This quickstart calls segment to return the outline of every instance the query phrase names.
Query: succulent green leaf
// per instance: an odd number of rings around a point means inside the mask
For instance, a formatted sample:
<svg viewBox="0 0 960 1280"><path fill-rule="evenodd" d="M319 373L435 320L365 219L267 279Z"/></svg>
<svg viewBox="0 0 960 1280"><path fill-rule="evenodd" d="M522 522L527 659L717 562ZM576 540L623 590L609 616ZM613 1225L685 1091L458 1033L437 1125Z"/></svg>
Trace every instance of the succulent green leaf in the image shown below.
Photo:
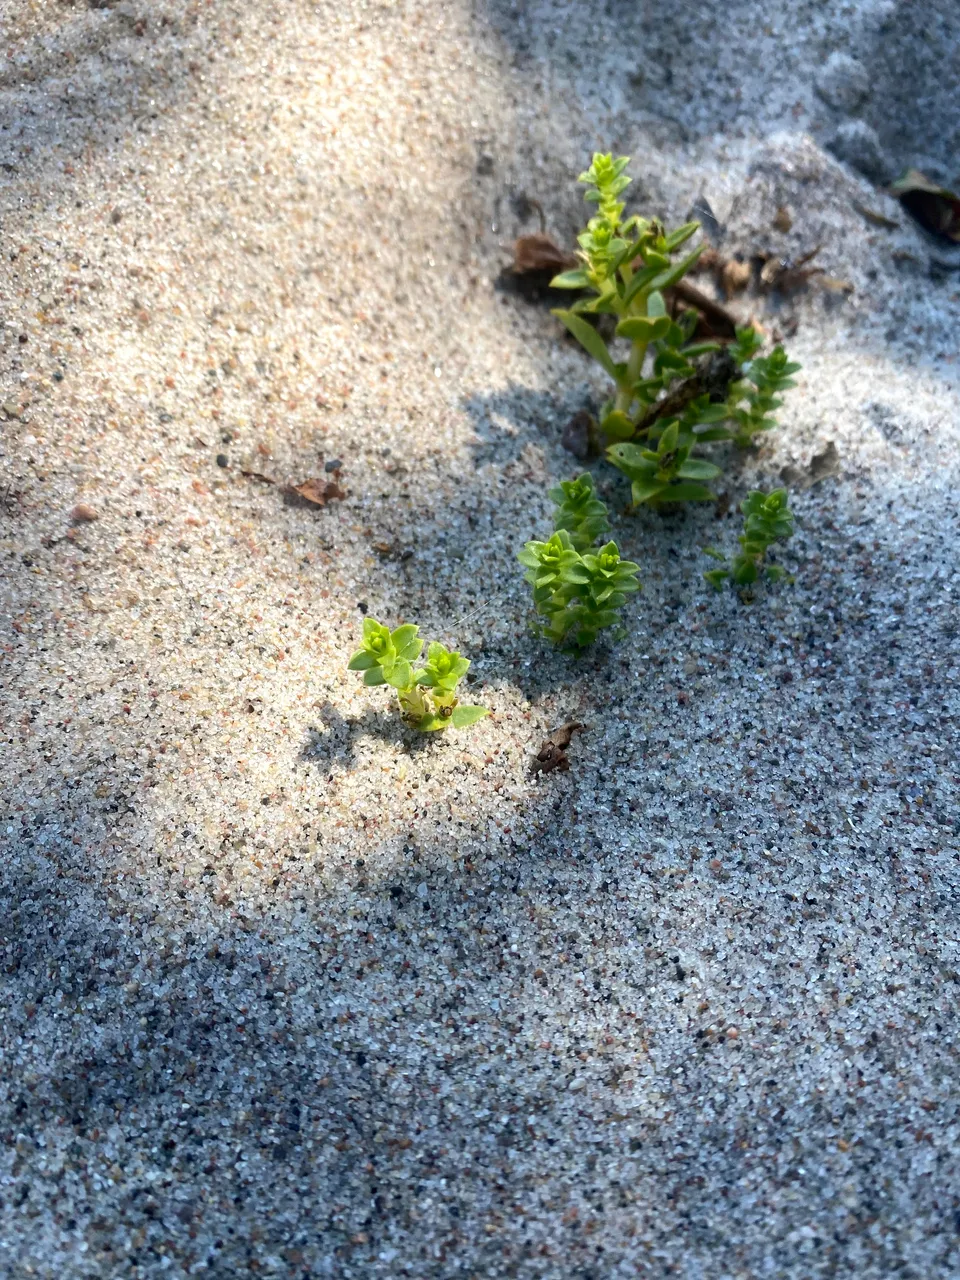
<svg viewBox="0 0 960 1280"><path fill-rule="evenodd" d="M696 262L706 246L701 245L679 262L657 275L652 283L652 289L663 290L671 287L684 277Z"/></svg>
<svg viewBox="0 0 960 1280"><path fill-rule="evenodd" d="M632 504L637 505L659 498L667 492L668 487L662 480L652 479L633 479L631 489Z"/></svg>
<svg viewBox="0 0 960 1280"><path fill-rule="evenodd" d="M725 427L718 426L714 427L693 427L697 443L708 443L731 440L732 436L730 430Z"/></svg>
<svg viewBox="0 0 960 1280"><path fill-rule="evenodd" d="M647 300L647 315L654 318L662 318L668 316L665 300L662 293L655 288L650 294Z"/></svg>
<svg viewBox="0 0 960 1280"><path fill-rule="evenodd" d="M677 448L679 435L679 422L673 419L664 429L659 441L657 452L661 457L666 454L674 452Z"/></svg>
<svg viewBox="0 0 960 1280"><path fill-rule="evenodd" d="M703 459L689 458L677 468L676 474L679 478L695 480L712 480L722 473L720 467Z"/></svg>
<svg viewBox="0 0 960 1280"><path fill-rule="evenodd" d="M582 268L576 268L560 273L552 278L549 287L557 289L579 289L586 288L591 284L586 270Z"/></svg>
<svg viewBox="0 0 960 1280"><path fill-rule="evenodd" d="M600 425L601 431L608 440L626 440L632 437L635 429L634 424L626 414L619 410L612 410L602 418Z"/></svg>
<svg viewBox="0 0 960 1280"><path fill-rule="evenodd" d="M404 659L397 659L389 673L385 672L386 682L398 690L405 690L413 684L413 673L409 662Z"/></svg>
<svg viewBox="0 0 960 1280"><path fill-rule="evenodd" d="M682 354L686 359L691 360L707 354L713 353L721 349L721 344L714 342L702 342L700 343L686 345L682 347Z"/></svg>
<svg viewBox="0 0 960 1280"><path fill-rule="evenodd" d="M390 635L399 658L409 661L413 661L419 656L423 646L423 641L418 638L418 626L411 624L405 624L395 629Z"/></svg>
<svg viewBox="0 0 960 1280"><path fill-rule="evenodd" d="M488 709L479 706L461 705L453 708L450 720L454 728L468 728L489 714Z"/></svg>
<svg viewBox="0 0 960 1280"><path fill-rule="evenodd" d="M642 479L652 477L656 470L656 463L649 460L647 456L648 451L635 444L621 443L608 448L606 457L619 469L632 478Z"/></svg>
<svg viewBox="0 0 960 1280"><path fill-rule="evenodd" d="M352 671L366 671L378 664L376 657L365 650L361 649L354 653L348 664L348 669Z"/></svg>
<svg viewBox="0 0 960 1280"><path fill-rule="evenodd" d="M597 331L587 322L571 311L556 310L552 313L557 316L565 326L593 358L597 360L605 370L615 381L619 381L618 369L603 340Z"/></svg>
<svg viewBox="0 0 960 1280"><path fill-rule="evenodd" d="M665 487L657 496L658 502L714 501L715 495L703 485L690 482L682 482Z"/></svg>
<svg viewBox="0 0 960 1280"><path fill-rule="evenodd" d="M649 343L663 338L670 329L671 323L668 317L660 316L655 318L641 317L630 317L621 321L617 326L616 335L640 343Z"/></svg>
<svg viewBox="0 0 960 1280"><path fill-rule="evenodd" d="M684 224L666 237L666 246L669 252L673 252L677 249L699 229L700 225L699 221L692 221Z"/></svg>
<svg viewBox="0 0 960 1280"><path fill-rule="evenodd" d="M648 288L660 273L659 267L644 267L633 275L624 290L623 301L628 304L639 294Z"/></svg>

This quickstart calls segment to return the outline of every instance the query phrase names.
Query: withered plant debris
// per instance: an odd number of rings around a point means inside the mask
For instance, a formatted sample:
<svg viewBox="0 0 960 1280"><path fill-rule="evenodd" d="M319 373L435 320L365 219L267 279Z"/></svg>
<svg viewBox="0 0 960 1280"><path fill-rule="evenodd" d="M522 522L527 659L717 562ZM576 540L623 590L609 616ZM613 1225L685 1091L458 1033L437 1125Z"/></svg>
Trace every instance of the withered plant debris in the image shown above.
<svg viewBox="0 0 960 1280"><path fill-rule="evenodd" d="M578 265L578 261L575 256L561 249L552 237L543 232L518 237L513 246L514 252L513 270L515 274L524 275L540 273L552 276Z"/></svg>
<svg viewBox="0 0 960 1280"><path fill-rule="evenodd" d="M312 505L319 506L324 506L331 501L342 500L347 497L347 492L341 487L336 479L310 478L299 484L292 484L285 486L285 492Z"/></svg>
<svg viewBox="0 0 960 1280"><path fill-rule="evenodd" d="M333 478L321 478L313 477L299 483L283 483L259 472L241 468L240 473L243 477L279 488L287 500L295 502L301 501L314 506L324 506L334 500L342 500L348 496L346 490L342 488L338 482L339 470L333 474Z"/></svg>
<svg viewBox="0 0 960 1280"><path fill-rule="evenodd" d="M794 260L774 255L761 254L756 256L760 264L759 279L761 287L767 290L785 294L797 292L806 286L813 277L826 273L824 268L810 265L823 247L818 244L813 250L798 259Z"/></svg>
<svg viewBox="0 0 960 1280"><path fill-rule="evenodd" d="M799 490L807 489L820 482L839 474L841 469L841 462L839 452L834 442L830 441L820 453L813 455L807 467L798 467L788 464L781 469L780 476L781 480L792 488Z"/></svg>
<svg viewBox="0 0 960 1280"><path fill-rule="evenodd" d="M750 264L734 258L725 261L719 273L720 286L727 297L744 291L750 284L753 272Z"/></svg>
<svg viewBox="0 0 960 1280"><path fill-rule="evenodd" d="M766 252L756 253L748 263L736 257L726 257L717 250L709 248L703 252L695 268L699 273L710 272L724 297L728 298L745 291L753 281L759 293L777 293L787 295L799 292L812 281L833 292L849 292L854 287L850 282L827 275L824 267L811 265L823 245L817 245L813 250L796 260ZM720 338L725 337L726 329L713 335ZM695 288L684 280L683 285L689 290ZM727 317L734 319L729 313L722 309ZM715 308L721 307L711 299Z"/></svg>
<svg viewBox="0 0 960 1280"><path fill-rule="evenodd" d="M695 333L694 337L711 336L731 341L735 339L738 322L728 309L687 280L679 280L669 292L675 298L700 312L709 324L710 333L706 335Z"/></svg>
<svg viewBox="0 0 960 1280"><path fill-rule="evenodd" d="M865 205L855 200L853 204L854 209L862 215L867 221L876 226L892 230L899 229L900 223L884 214Z"/></svg>
<svg viewBox="0 0 960 1280"><path fill-rule="evenodd" d="M5 485L0 485L0 511L8 514L12 514L16 507L22 504L22 492Z"/></svg>
<svg viewBox="0 0 960 1280"><path fill-rule="evenodd" d="M960 243L960 196L949 190L939 186L917 169L910 168L890 186L889 192L896 197L911 216L926 230L935 235Z"/></svg>
<svg viewBox="0 0 960 1280"><path fill-rule="evenodd" d="M583 731L586 727L582 722L568 722L555 730L545 739L532 764L532 772L549 772L555 770L568 771L570 766L567 754L567 750L575 733Z"/></svg>

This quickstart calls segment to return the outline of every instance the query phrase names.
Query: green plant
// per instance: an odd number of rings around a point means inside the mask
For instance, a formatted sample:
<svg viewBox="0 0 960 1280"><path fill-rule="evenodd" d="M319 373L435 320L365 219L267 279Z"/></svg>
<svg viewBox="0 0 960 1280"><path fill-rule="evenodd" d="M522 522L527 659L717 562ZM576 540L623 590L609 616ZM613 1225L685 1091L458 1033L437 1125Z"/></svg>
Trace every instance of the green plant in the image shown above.
<svg viewBox="0 0 960 1280"><path fill-rule="evenodd" d="M542 621L539 628L541 634L563 648L581 649L595 642L600 632L619 623L619 611L628 595L639 590L639 565L621 559L617 545L612 541L593 553L586 549L608 528L605 505L595 497L592 477L586 472L575 481L563 483L549 493L557 505L555 517L556 532L546 541L529 541L517 557L526 568L525 579L533 588L534 605Z"/></svg>
<svg viewBox="0 0 960 1280"><path fill-rule="evenodd" d="M600 535L610 530L605 503L596 498L593 478L588 472L573 481L564 481L549 491L548 495L557 506L554 521L555 530L569 532L572 546L579 551L583 551L593 544Z"/></svg>
<svg viewBox="0 0 960 1280"><path fill-rule="evenodd" d="M713 496L702 482L722 474L719 467L703 459L690 457L693 441L690 430L681 433L680 423L674 419L662 431L654 449L630 443L617 444L610 447L607 457L632 480L631 488L633 504L709 500Z"/></svg>
<svg viewBox="0 0 960 1280"><path fill-rule="evenodd" d="M698 316L691 310L669 315L664 293L678 285L697 260L702 246L678 258L674 257L700 226L690 221L668 235L660 222L635 215L625 219L621 195L629 184L628 158L597 153L579 181L588 187L584 198L598 209L579 238L581 266L554 277L552 287L586 292L569 308L553 312L614 381L615 394L601 409L599 429L607 445L607 458L632 479L634 503L662 504L713 498L705 482L721 473L719 467L692 455L698 445L731 438L744 445L773 424L771 415L780 404L776 393L792 385L788 376L800 366L788 364L780 347L765 359L757 356L761 341L752 328L738 330L718 386L703 361L719 352L720 343L691 341ZM617 360L591 320L607 314L615 320L615 336L629 344L627 360Z"/></svg>
<svg viewBox="0 0 960 1280"><path fill-rule="evenodd" d="M755 356L744 363L741 380L732 384L728 394L729 417L737 424L732 438L738 446L746 447L752 444L756 435L774 428L777 424L772 415L782 404L779 393L796 385L791 376L800 369L800 365L789 361L782 347L778 346L766 357Z"/></svg>
<svg viewBox="0 0 960 1280"><path fill-rule="evenodd" d="M729 564L723 554L711 548L706 549L707 554L722 562L722 567L704 572L704 577L718 590L722 589L724 581L729 579L738 586L749 586L756 582L762 571L771 582L787 576L780 565L765 563L766 555L771 546L792 536L794 529L794 518L789 509L787 490L780 488L768 494L753 490L741 504L740 509L745 514L744 533L737 538L742 549Z"/></svg>
<svg viewBox="0 0 960 1280"><path fill-rule="evenodd" d="M400 710L405 720L425 732L470 726L489 713L485 708L459 704L455 690L471 665L468 659L436 642L429 644L426 665L415 671L412 664L421 656L424 642L418 636L419 626L407 623L392 631L369 616L363 622L363 645L351 658L348 665L350 670L363 672L363 681L367 686L389 685L396 691Z"/></svg>

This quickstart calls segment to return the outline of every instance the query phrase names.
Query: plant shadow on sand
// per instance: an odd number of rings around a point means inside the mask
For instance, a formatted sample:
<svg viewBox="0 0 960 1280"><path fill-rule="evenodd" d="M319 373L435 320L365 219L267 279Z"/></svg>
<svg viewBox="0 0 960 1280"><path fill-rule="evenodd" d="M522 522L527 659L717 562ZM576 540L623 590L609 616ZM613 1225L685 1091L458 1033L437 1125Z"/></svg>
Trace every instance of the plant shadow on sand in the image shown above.
<svg viewBox="0 0 960 1280"><path fill-rule="evenodd" d="M437 735L421 733L405 724L397 712L370 708L356 716L345 717L327 700L316 709L320 727L309 727L301 758L320 765L353 765L363 753L359 751L360 744L373 739L411 756L418 755L428 748Z"/></svg>

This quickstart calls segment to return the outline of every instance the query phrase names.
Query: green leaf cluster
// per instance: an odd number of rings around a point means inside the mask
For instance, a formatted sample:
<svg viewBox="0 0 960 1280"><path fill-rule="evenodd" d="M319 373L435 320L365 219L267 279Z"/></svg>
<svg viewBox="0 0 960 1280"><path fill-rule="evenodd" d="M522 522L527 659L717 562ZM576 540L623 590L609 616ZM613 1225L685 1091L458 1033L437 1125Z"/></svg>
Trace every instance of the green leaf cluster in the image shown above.
<svg viewBox="0 0 960 1280"><path fill-rule="evenodd" d="M548 495L557 506L554 519L555 530L568 532L573 548L579 551L585 550L596 542L597 538L610 530L606 505L596 497L593 478L589 473L585 473L575 480L563 482L549 491Z"/></svg>
<svg viewBox="0 0 960 1280"><path fill-rule="evenodd" d="M719 591L728 579L738 586L748 587L757 581L762 571L771 582L785 577L785 570L779 565L765 563L766 555L771 546L792 536L795 527L794 518L789 509L787 491L783 487L768 494L753 490L739 506L745 516L744 533L737 538L742 549L729 564L723 555L709 547L706 553L721 561L721 567L704 573L705 579Z"/></svg>
<svg viewBox="0 0 960 1280"><path fill-rule="evenodd" d="M364 619L362 647L350 658L348 669L363 672L364 684L371 686L388 684L396 691L400 710L406 720L425 733L450 727L463 728L470 726L489 713L485 708L458 704L456 688L469 669L470 660L436 642L429 643L426 664L417 671L412 667L422 653L424 642L419 636L419 626L407 623L392 631L370 617Z"/></svg>
<svg viewBox="0 0 960 1280"><path fill-rule="evenodd" d="M797 385L791 375L799 371L801 365L789 361L783 348L779 345L766 357L755 356L744 363L741 380L731 386L728 397L729 417L737 426L731 438L741 447L749 446L757 434L774 428L777 424L773 414L783 404L780 393Z"/></svg>
<svg viewBox="0 0 960 1280"><path fill-rule="evenodd" d="M620 623L620 609L629 595L639 590L639 565L621 559L617 545L612 541L594 552L587 550L608 528L605 505L595 497L592 477L586 472L575 481L562 483L549 494L557 505L554 534L546 541L529 541L517 557L526 568L525 579L532 587L534 604L541 620L540 633L558 646L573 649L583 649L596 641L600 632Z"/></svg>
<svg viewBox="0 0 960 1280"><path fill-rule="evenodd" d="M668 398L677 383L695 376L698 359L719 349L719 343L691 341L698 317L690 310L670 316L663 292L678 283L697 261L703 245L677 257L679 251L700 227L691 221L669 234L658 220L634 216L624 219L625 205L620 198L629 184L628 158L597 153L579 181L587 187L585 199L598 209L579 238L581 266L554 277L552 287L586 292L570 308L553 312L573 336L604 369L614 383L614 395L601 409L599 427L608 445L607 458L631 478L635 502L662 503L705 500L713 496L703 482L721 473L719 467L691 456L695 446L731 439L743 447L775 423L771 416L780 405L779 392L793 385L789 375L800 367L789 363L780 347L765 358L758 355L762 340L751 327L739 330L730 350L741 373L723 404L706 395L695 396L679 413L669 411ZM615 337L628 343L628 359L620 360L595 327L592 319L601 314L615 317ZM661 451L662 441L677 420L679 439ZM662 400L665 413L656 414Z"/></svg>
<svg viewBox="0 0 960 1280"><path fill-rule="evenodd" d="M680 421L675 419L663 429L653 448L631 443L615 444L608 449L607 455L613 463L631 479L632 499L635 505L646 502L657 505L669 502L702 501L712 500L713 495L703 482L713 479L722 472L714 463L690 456L694 441L692 429L682 428Z"/></svg>

